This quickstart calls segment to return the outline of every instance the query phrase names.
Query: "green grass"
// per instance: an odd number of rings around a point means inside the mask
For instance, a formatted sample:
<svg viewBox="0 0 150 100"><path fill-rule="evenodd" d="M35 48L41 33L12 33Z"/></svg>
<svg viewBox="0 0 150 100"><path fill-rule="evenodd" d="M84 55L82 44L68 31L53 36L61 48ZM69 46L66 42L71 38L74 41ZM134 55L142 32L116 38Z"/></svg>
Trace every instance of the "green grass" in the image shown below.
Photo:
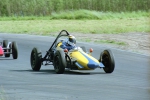
<svg viewBox="0 0 150 100"><path fill-rule="evenodd" d="M121 13L115 12L102 12L94 11L84 10L85 9L81 10L68 11L57 13L52 13L51 18L52 19L91 19L89 20L94 19L102 20L111 19L117 19L132 18L147 17L149 17L150 15L148 12L141 11L133 12L119 12Z"/></svg>
<svg viewBox="0 0 150 100"><path fill-rule="evenodd" d="M59 32L64 29L68 30L69 32L84 33L99 34L104 33L108 34L112 33L114 34L119 33L138 32L150 32L149 24L148 20L150 20L147 18L129 18L125 19L118 19L100 20L16 20L0 21L0 32L15 33L20 33L35 34L48 35L51 33Z"/></svg>
<svg viewBox="0 0 150 100"><path fill-rule="evenodd" d="M117 34L133 32L144 32L149 33L150 31L150 25L149 12L144 12L140 11L136 12L121 12L123 13L102 12L83 10L80 10L76 11L69 11L57 13L52 13L52 15L51 16L43 17L30 16L22 17L0 17L0 32L3 33L13 33L26 34L30 34L47 35L56 36L55 32L56 33L57 33L64 29L71 33L76 33L76 34L80 33L85 34L87 33L92 34ZM102 40L100 41L95 41L93 42L102 43L110 43L120 45L125 45L125 43L120 42L116 41L106 40ZM88 39L87 39L83 41L89 42L92 40Z"/></svg>
<svg viewBox="0 0 150 100"><path fill-rule="evenodd" d="M0 17L0 32L15 33L22 33L35 34L48 35L51 33L53 33L61 31L63 29L65 29L69 31L69 32L84 33L98 34L105 33L109 34L112 33L119 33L138 32L150 32L149 24L150 26L149 13L147 12L140 12L142 11L134 12L124 12L120 13L104 12L91 11L85 10L80 10L76 11L69 11L57 13L53 13L51 16L43 17L30 16L24 17Z"/></svg>
<svg viewBox="0 0 150 100"><path fill-rule="evenodd" d="M120 19L135 18L145 18L150 17L150 13L145 11L129 12L103 12L93 11L81 9L81 10L68 11L62 12L52 12L51 16L43 16L45 17L41 16L20 16L4 17L0 17L0 21L17 20L48 20L57 19L55 20L61 19L76 20L101 20L116 19Z"/></svg>

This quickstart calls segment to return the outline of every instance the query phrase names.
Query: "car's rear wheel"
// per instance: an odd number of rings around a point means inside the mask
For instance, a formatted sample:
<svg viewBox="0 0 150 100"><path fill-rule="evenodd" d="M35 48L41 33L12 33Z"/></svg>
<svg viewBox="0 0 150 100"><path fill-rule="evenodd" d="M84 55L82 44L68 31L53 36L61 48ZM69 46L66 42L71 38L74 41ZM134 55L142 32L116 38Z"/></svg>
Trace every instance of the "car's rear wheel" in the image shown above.
<svg viewBox="0 0 150 100"><path fill-rule="evenodd" d="M61 58L62 58L61 55L62 54L58 51L56 51L56 54L55 52L53 63L55 71L57 74L63 74L65 70L65 67Z"/></svg>
<svg viewBox="0 0 150 100"><path fill-rule="evenodd" d="M103 68L106 73L112 73L113 72L115 67L115 63L113 55L111 51L112 50L105 50L100 54L100 58L99 61L103 63L105 67Z"/></svg>
<svg viewBox="0 0 150 100"><path fill-rule="evenodd" d="M31 52L30 59L31 68L35 71L39 71L41 67L41 64L42 54L41 50L37 48L33 48Z"/></svg>
<svg viewBox="0 0 150 100"><path fill-rule="evenodd" d="M12 43L12 55L13 59L17 59L18 57L18 47L16 42L14 40Z"/></svg>
<svg viewBox="0 0 150 100"><path fill-rule="evenodd" d="M8 42L8 40L3 40L3 47L6 48L7 48ZM6 54L3 56L7 57L10 57L10 54ZM10 50L6 51L8 50L4 50L4 52L10 52Z"/></svg>

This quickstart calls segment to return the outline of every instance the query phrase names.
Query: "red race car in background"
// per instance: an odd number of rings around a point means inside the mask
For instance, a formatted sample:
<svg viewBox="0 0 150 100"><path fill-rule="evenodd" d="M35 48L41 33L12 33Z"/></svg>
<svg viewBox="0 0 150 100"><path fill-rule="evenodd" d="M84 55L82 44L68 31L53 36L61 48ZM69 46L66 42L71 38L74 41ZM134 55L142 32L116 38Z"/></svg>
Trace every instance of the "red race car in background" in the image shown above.
<svg viewBox="0 0 150 100"><path fill-rule="evenodd" d="M9 57L10 57L10 54L12 54L13 59L17 59L18 57L18 47L16 42L15 41L11 42L8 42L8 40L4 40L0 41L0 56Z"/></svg>

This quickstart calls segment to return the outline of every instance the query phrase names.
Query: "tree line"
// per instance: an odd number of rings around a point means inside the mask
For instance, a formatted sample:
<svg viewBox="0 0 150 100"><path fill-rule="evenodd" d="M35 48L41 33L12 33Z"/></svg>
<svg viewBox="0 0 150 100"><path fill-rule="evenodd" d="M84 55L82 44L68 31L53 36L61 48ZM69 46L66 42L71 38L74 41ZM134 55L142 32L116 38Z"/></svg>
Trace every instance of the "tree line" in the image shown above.
<svg viewBox="0 0 150 100"><path fill-rule="evenodd" d="M149 11L150 9L150 0L0 0L0 16L46 16L50 15L54 12L60 12L68 10L77 10L82 9L99 11L104 12L124 12L139 11Z"/></svg>

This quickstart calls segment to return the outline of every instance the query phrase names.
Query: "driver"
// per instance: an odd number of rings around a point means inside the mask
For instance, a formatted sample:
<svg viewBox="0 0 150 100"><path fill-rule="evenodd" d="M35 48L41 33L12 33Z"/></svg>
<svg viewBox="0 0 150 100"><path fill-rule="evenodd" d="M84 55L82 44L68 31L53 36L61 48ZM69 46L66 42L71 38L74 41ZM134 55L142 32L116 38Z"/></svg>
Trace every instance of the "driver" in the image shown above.
<svg viewBox="0 0 150 100"><path fill-rule="evenodd" d="M63 49L67 49L68 51L76 47L75 45L76 43L76 39L73 35L69 35L67 39L61 43L63 44L59 46Z"/></svg>

